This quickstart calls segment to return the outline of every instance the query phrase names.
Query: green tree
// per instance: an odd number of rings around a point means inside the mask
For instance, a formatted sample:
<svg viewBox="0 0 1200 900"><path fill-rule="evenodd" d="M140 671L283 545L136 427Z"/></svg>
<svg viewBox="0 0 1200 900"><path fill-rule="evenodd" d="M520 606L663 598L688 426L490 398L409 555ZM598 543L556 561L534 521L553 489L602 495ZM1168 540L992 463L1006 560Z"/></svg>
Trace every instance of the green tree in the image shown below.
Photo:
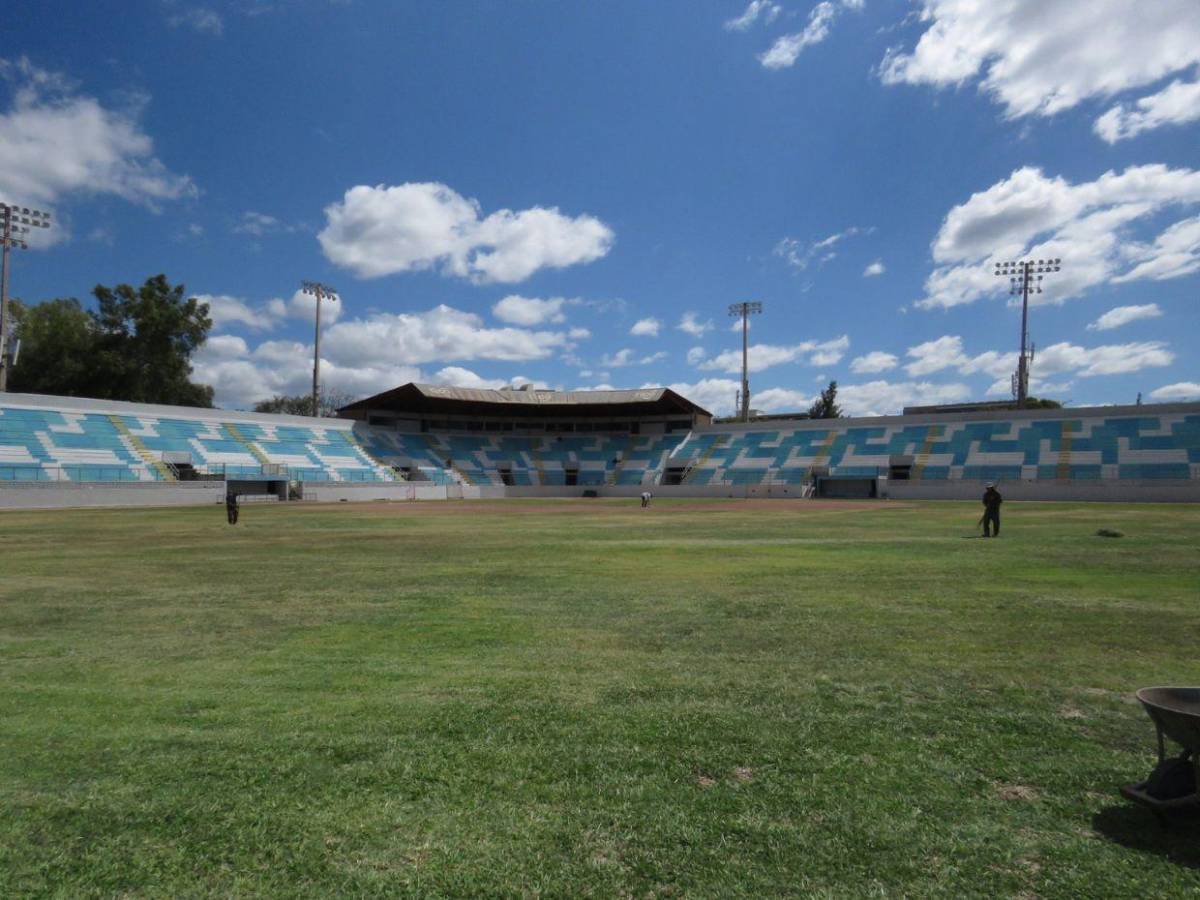
<svg viewBox="0 0 1200 900"><path fill-rule="evenodd" d="M98 285L93 291L99 308L88 313L75 298L53 300L34 305L14 303L13 312L21 347L18 365L10 371L9 388L14 391L205 407L212 407L212 388L191 382L191 355L202 345L211 326L207 305L186 296L184 286L171 286L163 274L148 279L140 289L123 284L113 288Z"/></svg>
<svg viewBox="0 0 1200 900"><path fill-rule="evenodd" d="M1056 400L1032 397L1026 397L1026 408L1031 409L1059 409L1063 408L1063 404Z"/></svg>
<svg viewBox="0 0 1200 900"><path fill-rule="evenodd" d="M18 392L66 395L77 395L93 380L96 330L94 320L75 298L60 298L29 306L14 300L11 310L20 344L18 365L9 372L9 389Z"/></svg>
<svg viewBox="0 0 1200 900"><path fill-rule="evenodd" d="M808 414L810 418L832 419L841 418L841 410L836 401L837 395L837 381L833 380L826 389L822 391L820 397L809 407Z"/></svg>
<svg viewBox="0 0 1200 900"><path fill-rule="evenodd" d="M312 416L312 395L277 395L268 400L259 401L254 407L255 412L308 416ZM336 391L323 392L320 401L321 416L326 417L335 416L338 410L352 401L352 396Z"/></svg>
<svg viewBox="0 0 1200 900"><path fill-rule="evenodd" d="M191 383L191 355L203 344L212 325L207 306L194 298L186 298L184 285L171 286L164 274L149 278L139 289L123 283L113 288L97 285L93 291L99 307L93 315L98 333L96 344L96 376L92 396L137 402L212 407L212 387Z"/></svg>

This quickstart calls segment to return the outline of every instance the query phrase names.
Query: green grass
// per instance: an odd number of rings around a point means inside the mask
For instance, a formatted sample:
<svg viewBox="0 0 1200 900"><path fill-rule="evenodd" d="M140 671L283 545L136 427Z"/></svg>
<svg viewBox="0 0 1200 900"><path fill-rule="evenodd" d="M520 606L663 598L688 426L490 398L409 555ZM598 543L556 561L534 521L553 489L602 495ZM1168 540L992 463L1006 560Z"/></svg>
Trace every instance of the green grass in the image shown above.
<svg viewBox="0 0 1200 900"><path fill-rule="evenodd" d="M1163 896L1200 892L1200 826L1186 819L1165 830L1116 795L1118 785L1146 774L1153 761L1153 726L1130 695L1144 684L1200 682L1200 509L1190 505L1006 504L1001 540L972 540L975 504L750 505L746 503L566 501L245 508L240 526L226 527L222 508L0 513L0 896L399 896ZM1094 536L1101 525L1125 532L1118 540Z"/></svg>

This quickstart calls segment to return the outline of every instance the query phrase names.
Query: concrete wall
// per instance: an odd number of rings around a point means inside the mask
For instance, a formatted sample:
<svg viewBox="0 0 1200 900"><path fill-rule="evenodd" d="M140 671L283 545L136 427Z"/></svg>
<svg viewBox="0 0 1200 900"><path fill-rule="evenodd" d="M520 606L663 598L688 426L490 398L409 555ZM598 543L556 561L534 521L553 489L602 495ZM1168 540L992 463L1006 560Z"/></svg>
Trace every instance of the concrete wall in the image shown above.
<svg viewBox="0 0 1200 900"><path fill-rule="evenodd" d="M223 501L225 493L224 482L127 482L101 483L51 482L0 482L0 509L42 509L83 507L162 506L215 504Z"/></svg>
<svg viewBox="0 0 1200 900"><path fill-rule="evenodd" d="M446 500L449 492L448 488L457 486L436 485L424 483L384 482L351 483L347 482L308 482L298 484L300 499L307 501L324 502L354 502L387 500L398 501L421 500Z"/></svg>
<svg viewBox="0 0 1200 900"><path fill-rule="evenodd" d="M1136 502L1200 502L1200 481L1070 481L1002 481L996 484L1004 499L1021 500ZM896 500L913 499L980 500L985 486L979 482L945 481L894 481L880 480L879 493Z"/></svg>

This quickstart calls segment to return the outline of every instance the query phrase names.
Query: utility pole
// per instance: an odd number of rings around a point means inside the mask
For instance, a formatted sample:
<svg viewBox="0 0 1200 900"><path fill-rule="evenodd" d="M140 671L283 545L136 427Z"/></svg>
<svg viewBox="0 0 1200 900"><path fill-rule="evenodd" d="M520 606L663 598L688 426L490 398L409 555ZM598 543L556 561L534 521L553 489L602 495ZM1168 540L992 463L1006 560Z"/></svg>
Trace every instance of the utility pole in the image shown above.
<svg viewBox="0 0 1200 900"><path fill-rule="evenodd" d="M7 391L8 372L11 357L9 345L11 341L11 326L8 315L8 272L10 247L29 249L24 237L31 228L48 228L50 224L50 214L41 211L0 202L0 270L0 392Z"/></svg>
<svg viewBox="0 0 1200 900"><path fill-rule="evenodd" d="M1022 297L1022 310L1020 348L1017 371L1014 377L1013 392L1019 409L1025 407L1028 395L1029 371L1033 356L1028 340L1028 316L1029 296L1033 293L1042 293L1041 283L1044 273L1059 272L1061 258L1039 260L1013 261L996 263L994 275L1010 278L1010 295Z"/></svg>
<svg viewBox="0 0 1200 900"><path fill-rule="evenodd" d="M320 356L321 304L323 298L334 302L338 299L336 289L318 282L302 281L302 292L315 297L315 329L312 392L312 413L314 417L320 417L320 391L319 378Z"/></svg>
<svg viewBox="0 0 1200 900"><path fill-rule="evenodd" d="M748 377L748 317L752 314L758 314L762 312L762 302L741 302L729 305L728 310L729 316L735 318L740 317L742 321L743 352L742 357L742 378L741 385L739 419L743 422L749 422L750 396Z"/></svg>

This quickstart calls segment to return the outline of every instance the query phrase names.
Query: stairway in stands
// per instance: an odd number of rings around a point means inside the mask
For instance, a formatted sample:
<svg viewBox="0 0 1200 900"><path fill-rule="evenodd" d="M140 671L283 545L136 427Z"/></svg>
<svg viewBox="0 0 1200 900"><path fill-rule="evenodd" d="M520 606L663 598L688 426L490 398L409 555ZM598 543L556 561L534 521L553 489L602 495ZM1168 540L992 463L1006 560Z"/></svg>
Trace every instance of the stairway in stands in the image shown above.
<svg viewBox="0 0 1200 900"><path fill-rule="evenodd" d="M139 436L133 433L121 417L116 415L108 415L107 417L119 434L124 444L150 467L157 472L161 480L170 481L178 480L175 470L150 450L146 446Z"/></svg>

